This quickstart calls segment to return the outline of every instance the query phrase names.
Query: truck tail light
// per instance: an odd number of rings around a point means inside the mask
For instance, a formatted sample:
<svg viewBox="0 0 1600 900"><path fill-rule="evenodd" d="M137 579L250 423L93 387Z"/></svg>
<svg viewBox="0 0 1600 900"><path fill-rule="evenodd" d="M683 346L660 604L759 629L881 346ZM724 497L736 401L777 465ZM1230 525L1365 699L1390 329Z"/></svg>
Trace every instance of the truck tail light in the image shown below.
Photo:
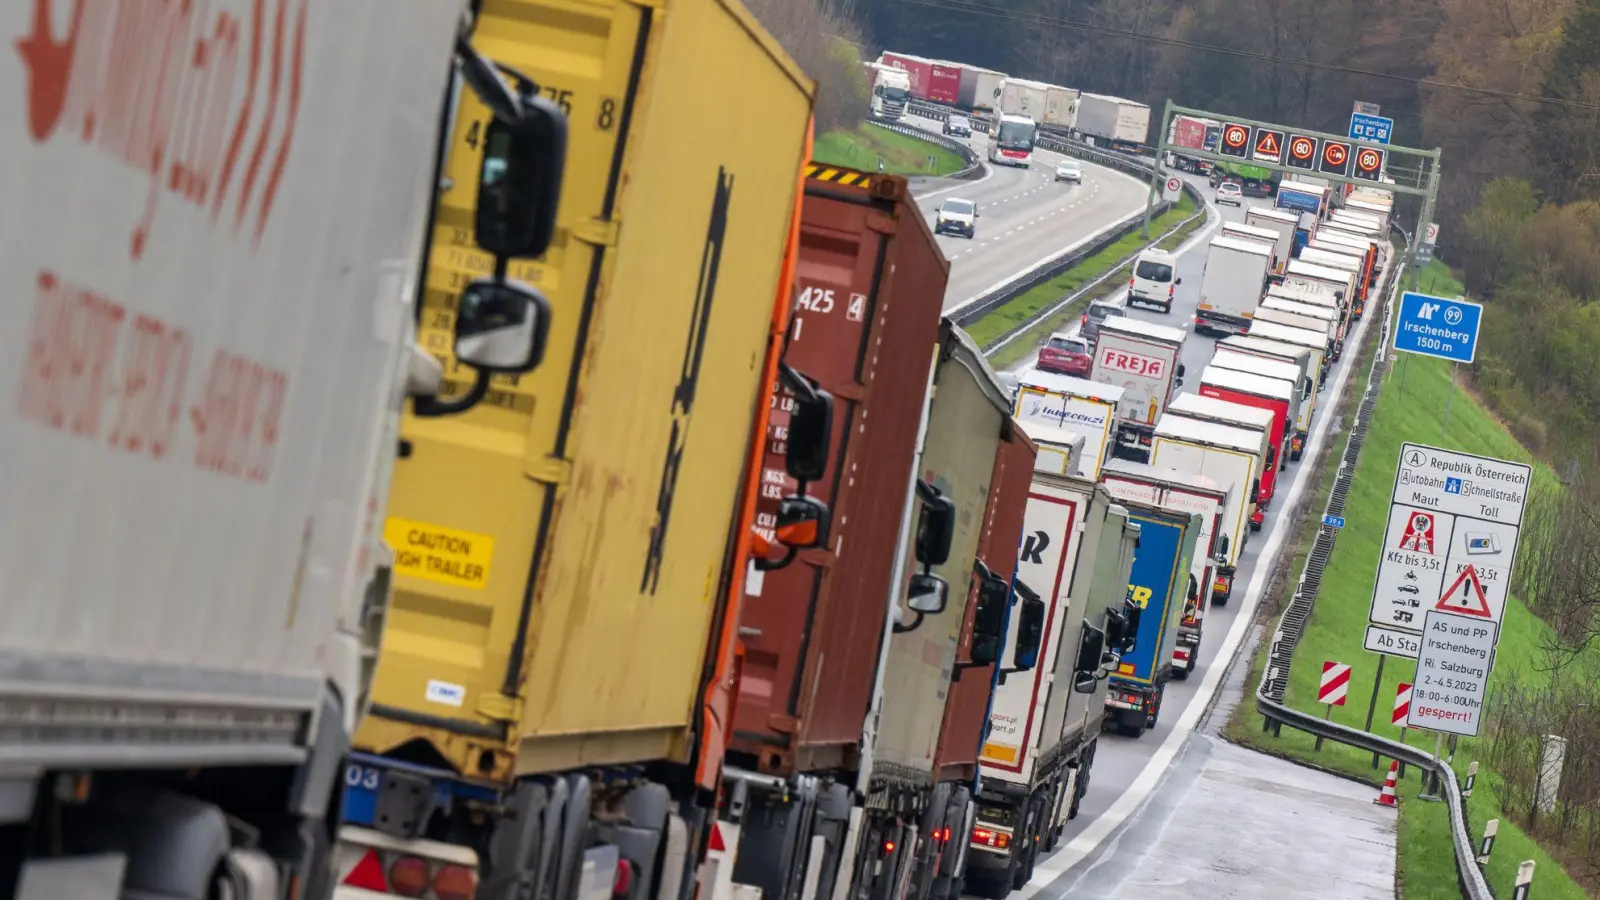
<svg viewBox="0 0 1600 900"><path fill-rule="evenodd" d="M466 866L447 864L440 867L434 876L433 883L434 892L438 900L471 900L475 896L477 884L477 873Z"/></svg>
<svg viewBox="0 0 1600 900"><path fill-rule="evenodd" d="M400 896L416 898L423 896L430 886L430 880L427 865L421 858L413 856L400 856L391 864L388 873L391 892Z"/></svg>

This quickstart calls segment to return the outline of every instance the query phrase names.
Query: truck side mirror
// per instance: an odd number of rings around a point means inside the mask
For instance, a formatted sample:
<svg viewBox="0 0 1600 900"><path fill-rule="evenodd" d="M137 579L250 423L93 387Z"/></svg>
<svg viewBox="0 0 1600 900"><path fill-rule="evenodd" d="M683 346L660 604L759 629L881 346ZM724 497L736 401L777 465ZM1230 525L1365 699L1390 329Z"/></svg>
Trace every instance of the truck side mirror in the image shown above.
<svg viewBox="0 0 1600 900"><path fill-rule="evenodd" d="M1220 535L1220 541L1217 552L1217 558L1226 560L1230 546L1230 537L1226 534Z"/></svg>
<svg viewBox="0 0 1600 900"><path fill-rule="evenodd" d="M1176 374L1178 378L1184 377L1186 373L1186 367L1180 363L1177 368Z"/></svg>
<svg viewBox="0 0 1600 900"><path fill-rule="evenodd" d="M807 378L786 365L780 365L780 374L783 381L794 396L794 406L789 420L785 465L787 473L798 481L807 482L819 480L825 474L830 450L833 407L832 395Z"/></svg>
<svg viewBox="0 0 1600 900"><path fill-rule="evenodd" d="M980 562L975 566L974 573L978 579L977 604L974 616L971 658L973 664L980 666L993 664L999 659L1001 645L1011 593L1011 586L1003 579L995 575Z"/></svg>
<svg viewBox="0 0 1600 900"><path fill-rule="evenodd" d="M1125 602L1124 618L1125 624L1121 644L1115 648L1120 654L1126 654L1132 651L1137 645L1137 640L1143 609L1130 602Z"/></svg>
<svg viewBox="0 0 1600 900"><path fill-rule="evenodd" d="M550 305L543 295L531 286L495 279L481 278L473 281L461 293L454 325L454 352L458 359L483 371L519 373L533 370L541 362L549 329Z"/></svg>
<svg viewBox="0 0 1600 900"><path fill-rule="evenodd" d="M911 576L906 604L912 611L925 615L936 615L944 611L947 604L949 587L947 582L938 576L926 573L918 573Z"/></svg>
<svg viewBox="0 0 1600 900"><path fill-rule="evenodd" d="M1103 664L1103 656L1105 651L1107 632L1084 620L1080 640L1080 646L1074 667L1073 690L1079 693L1092 693L1095 689L1098 674Z"/></svg>
<svg viewBox="0 0 1600 900"><path fill-rule="evenodd" d="M1188 582L1186 596L1188 602L1193 603L1198 599L1199 595L1198 581L1191 572L1188 577Z"/></svg>
<svg viewBox="0 0 1600 900"><path fill-rule="evenodd" d="M548 99L524 90L521 94L521 116L512 122L497 115L487 126L483 140L484 154L480 169L474 232L479 246L500 258L532 258L544 255L553 237L562 183L567 140L567 122L557 106Z"/></svg>
<svg viewBox="0 0 1600 900"><path fill-rule="evenodd" d="M1174 286L1178 286L1183 283L1183 279L1180 277L1174 279Z"/></svg>
<svg viewBox="0 0 1600 900"><path fill-rule="evenodd" d="M1014 660L1015 670L1026 671L1036 668L1043 640L1047 610L1045 602L1022 582L1018 581L1016 585L1017 592L1022 599L1019 615L1018 630Z"/></svg>
<svg viewBox="0 0 1600 900"><path fill-rule="evenodd" d="M772 571L784 568L792 562L800 550L824 546L828 539L829 511L827 505L816 498L802 495L788 495L781 500L777 512L773 540L766 539L762 532L752 528L755 534L752 551L752 563L758 571ZM776 560L769 558L774 541L785 548L784 556Z"/></svg>
<svg viewBox="0 0 1600 900"><path fill-rule="evenodd" d="M917 531L915 547L915 559L924 566L940 565L948 560L952 544L955 519L955 509L953 501L938 489L924 480L918 480L915 490L922 504Z"/></svg>

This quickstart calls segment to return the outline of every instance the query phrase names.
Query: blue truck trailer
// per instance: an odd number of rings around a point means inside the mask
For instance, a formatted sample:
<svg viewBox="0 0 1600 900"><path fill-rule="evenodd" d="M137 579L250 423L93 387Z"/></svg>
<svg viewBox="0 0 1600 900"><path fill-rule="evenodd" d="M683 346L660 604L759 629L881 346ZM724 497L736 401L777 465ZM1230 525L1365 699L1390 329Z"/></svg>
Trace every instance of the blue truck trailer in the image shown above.
<svg viewBox="0 0 1600 900"><path fill-rule="evenodd" d="M1198 596L1199 586L1190 574L1193 557L1202 530L1203 518L1126 499L1118 501L1127 508L1129 523L1138 524L1141 532L1130 573L1126 607L1128 625L1117 668L1109 679L1104 726L1135 738L1156 725L1166 684L1172 678L1172 661L1185 605Z"/></svg>

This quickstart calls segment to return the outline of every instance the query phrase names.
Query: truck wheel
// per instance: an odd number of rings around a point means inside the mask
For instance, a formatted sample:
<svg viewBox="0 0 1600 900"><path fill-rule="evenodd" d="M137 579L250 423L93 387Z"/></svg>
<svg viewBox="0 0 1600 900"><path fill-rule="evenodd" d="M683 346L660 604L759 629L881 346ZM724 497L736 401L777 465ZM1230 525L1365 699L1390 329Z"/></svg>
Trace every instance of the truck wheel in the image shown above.
<svg viewBox="0 0 1600 900"><path fill-rule="evenodd" d="M1258 523L1253 520L1250 524L1250 530L1253 532L1261 532L1264 523Z"/></svg>
<svg viewBox="0 0 1600 900"><path fill-rule="evenodd" d="M1229 598L1227 594L1220 594L1213 592L1212 599L1212 605L1219 607L1224 607L1227 605Z"/></svg>
<svg viewBox="0 0 1600 900"><path fill-rule="evenodd" d="M1149 723L1143 722L1129 722L1119 718L1116 724L1118 733L1126 737L1137 739L1141 737L1147 729Z"/></svg>

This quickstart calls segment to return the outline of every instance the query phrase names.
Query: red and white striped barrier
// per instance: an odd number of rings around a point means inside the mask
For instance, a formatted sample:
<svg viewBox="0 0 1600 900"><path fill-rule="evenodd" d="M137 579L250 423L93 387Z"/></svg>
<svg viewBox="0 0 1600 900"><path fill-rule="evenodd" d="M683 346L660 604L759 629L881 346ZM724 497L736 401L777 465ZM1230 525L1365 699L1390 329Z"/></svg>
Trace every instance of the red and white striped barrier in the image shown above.
<svg viewBox="0 0 1600 900"><path fill-rule="evenodd" d="M1412 684L1402 682L1397 684L1397 691L1392 714L1392 724L1405 729L1412 695Z"/></svg>
<svg viewBox="0 0 1600 900"><path fill-rule="evenodd" d="M1320 685L1317 698L1318 702L1336 706L1345 706L1351 674L1351 666L1327 660L1323 665Z"/></svg>

